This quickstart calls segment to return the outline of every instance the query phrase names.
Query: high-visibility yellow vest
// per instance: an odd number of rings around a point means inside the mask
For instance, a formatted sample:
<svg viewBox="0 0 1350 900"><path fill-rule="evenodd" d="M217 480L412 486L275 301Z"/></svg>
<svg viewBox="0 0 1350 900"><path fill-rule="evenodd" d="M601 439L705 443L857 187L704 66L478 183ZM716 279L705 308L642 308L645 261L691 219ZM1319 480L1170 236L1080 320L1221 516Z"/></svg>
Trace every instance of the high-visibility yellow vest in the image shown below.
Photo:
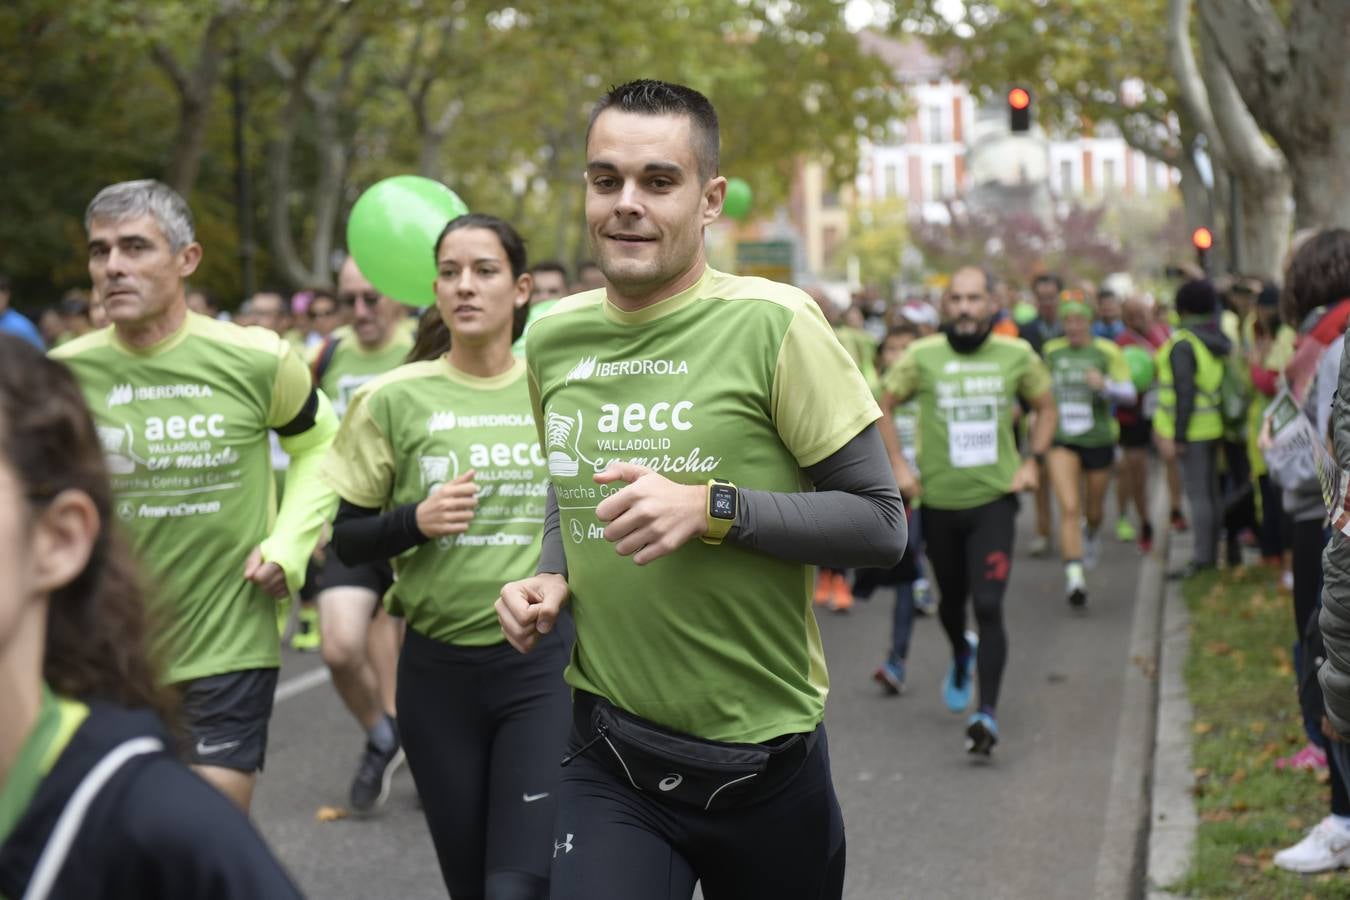
<svg viewBox="0 0 1350 900"><path fill-rule="evenodd" d="M1220 389L1224 373L1223 362L1214 355L1197 335L1185 328L1178 328L1156 353L1155 362L1158 378L1158 406L1153 420L1154 430L1164 438L1175 439L1176 397L1170 356L1173 348L1179 341L1185 340L1191 344L1196 362L1195 384L1196 388L1192 412L1188 422L1186 441L1216 440L1224 435L1224 425L1220 409Z"/></svg>

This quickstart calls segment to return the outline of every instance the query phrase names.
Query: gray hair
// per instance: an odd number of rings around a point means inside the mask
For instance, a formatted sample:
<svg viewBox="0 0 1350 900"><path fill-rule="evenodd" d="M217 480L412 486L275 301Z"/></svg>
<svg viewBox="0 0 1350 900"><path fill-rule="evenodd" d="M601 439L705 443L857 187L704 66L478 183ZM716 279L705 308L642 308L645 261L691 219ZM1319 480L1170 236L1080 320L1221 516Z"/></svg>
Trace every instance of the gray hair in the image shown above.
<svg viewBox="0 0 1350 900"><path fill-rule="evenodd" d="M116 222L148 214L153 217L168 241L173 252L178 252L195 240L193 217L184 199L170 187L152 178L114 184L103 188L88 205L85 217L85 227L88 232L95 220Z"/></svg>

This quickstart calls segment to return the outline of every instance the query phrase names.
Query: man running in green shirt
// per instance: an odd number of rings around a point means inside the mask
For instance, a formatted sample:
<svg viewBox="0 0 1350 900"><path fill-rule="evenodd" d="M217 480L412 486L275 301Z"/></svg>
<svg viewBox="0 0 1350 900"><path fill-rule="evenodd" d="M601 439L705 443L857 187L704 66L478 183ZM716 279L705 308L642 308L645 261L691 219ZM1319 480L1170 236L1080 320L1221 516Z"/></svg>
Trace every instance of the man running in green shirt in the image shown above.
<svg viewBox="0 0 1350 900"><path fill-rule="evenodd" d="M949 710L958 714L968 709L978 648L979 709L966 724L967 751L987 756L999 739L996 709L1008 649L1002 609L1011 564L1018 491L1035 490L1040 465L1055 433L1056 415L1050 380L1043 364L1027 342L990 333L997 306L991 295L992 279L983 270L969 266L954 273L944 303L947 322L940 333L918 340L887 374L883 386L883 428L899 488L906 497L922 497L925 545L940 595L939 616L953 650L953 661L944 682L943 695ZM906 461L890 424L893 409L914 397L919 402L919 479ZM1011 423L1013 405L1020 397L1037 415L1030 441L1034 456L1020 460ZM966 599L972 601L979 630L977 641L966 633Z"/></svg>
<svg viewBox="0 0 1350 900"><path fill-rule="evenodd" d="M163 666L162 679L180 690L194 769L247 810L257 772L262 768L280 657L273 599L300 588L308 558L337 499L319 478L318 468L338 425L327 399L313 388L308 368L284 340L262 328L241 328L187 311L183 282L197 267L203 251L194 238L191 213L182 198L162 183L148 180L116 184L102 190L88 206L89 270L113 326L71 341L54 353L77 375L98 428L115 494L117 519L156 590L151 603L158 629L152 650ZM277 511L267 434L275 429L292 461L284 503Z"/></svg>
<svg viewBox="0 0 1350 900"><path fill-rule="evenodd" d="M903 510L874 424L881 415L867 387L810 297L784 284L717 273L706 265L703 231L720 215L727 180L718 175L718 118L706 98L687 87L640 80L614 89L596 105L587 139L586 227L608 286L564 299L534 326L527 348L528 377L552 486L538 576L504 586L496 607L507 639L522 652L532 649L570 597L578 637L566 677L574 689L573 732L559 794L551 889L553 900L648 900L690 897L698 880L706 895L745 899L840 898L845 864L842 819L832 786L822 717L828 682L811 597L812 565L893 567L904 549Z"/></svg>
<svg viewBox="0 0 1350 900"><path fill-rule="evenodd" d="M367 814L387 799L391 775L404 760L395 723L395 686L400 634L399 624L384 611L381 601L395 579L388 559L348 566L329 549L317 579L321 653L332 674L334 688L368 737L348 796L352 810ZM342 417L358 388L403 364L413 343L399 324L403 316L396 301L378 293L350 256L339 271L337 300L350 314L351 333L345 337L331 336L314 352L313 371L317 386L329 397L338 415Z"/></svg>

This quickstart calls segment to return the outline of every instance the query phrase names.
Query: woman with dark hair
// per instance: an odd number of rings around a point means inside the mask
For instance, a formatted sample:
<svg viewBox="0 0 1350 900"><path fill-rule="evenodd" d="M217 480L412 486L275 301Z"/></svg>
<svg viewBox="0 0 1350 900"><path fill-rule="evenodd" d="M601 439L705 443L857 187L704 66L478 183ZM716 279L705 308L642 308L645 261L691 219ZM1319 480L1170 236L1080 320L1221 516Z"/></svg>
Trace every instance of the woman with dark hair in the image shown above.
<svg viewBox="0 0 1350 900"><path fill-rule="evenodd" d="M399 729L449 893L455 899L532 900L546 896L551 859L556 783L570 721L570 700L562 675L568 648L556 631L544 641L542 654L519 655L505 641L493 607L503 583L535 574L544 530L547 472L533 417L524 361L512 356L512 343L524 329L531 286L523 240L507 222L477 213L450 221L434 246L436 310L448 333L437 342L434 322L424 326L419 355L448 345L443 353L404 365L362 387L352 400L324 468L341 499L332 546L346 563L392 558L398 577L386 603L407 621L407 634L399 661L397 699Z"/></svg>
<svg viewBox="0 0 1350 900"><path fill-rule="evenodd" d="M1284 367L1281 388L1267 415L1263 441L1272 476L1281 489L1284 511L1293 519L1293 578L1296 669L1300 684L1299 700L1309 740L1327 752L1331 791L1330 813L1299 842L1274 854L1275 865L1305 874L1350 866L1350 787L1345 756L1326 743L1323 720L1329 711L1334 722L1340 718L1343 685L1330 678L1325 699L1316 678L1319 658L1344 659L1344 652L1336 646L1344 633L1345 593L1344 569L1334 564L1336 550L1329 550L1324 561L1322 549L1327 544L1326 509L1310 445L1295 454L1278 450L1285 423L1305 416L1312 432L1324 441L1332 429L1333 401L1338 413L1342 407L1337 390L1346 322L1350 317L1350 230L1328 229L1311 236L1296 250L1286 272L1280 307L1282 320L1298 332L1293 356ZM1319 629L1317 609L1324 601L1326 605ZM1323 591L1324 566L1327 582Z"/></svg>
<svg viewBox="0 0 1350 900"><path fill-rule="evenodd" d="M107 524L113 520L112 500L98 437L77 385L67 369L20 340L0 335L0 573L0 673L0 897L17 898L292 898L301 896L239 810L175 759L165 722L172 721L171 699L156 686L156 673L147 658L145 613L129 554Z"/></svg>

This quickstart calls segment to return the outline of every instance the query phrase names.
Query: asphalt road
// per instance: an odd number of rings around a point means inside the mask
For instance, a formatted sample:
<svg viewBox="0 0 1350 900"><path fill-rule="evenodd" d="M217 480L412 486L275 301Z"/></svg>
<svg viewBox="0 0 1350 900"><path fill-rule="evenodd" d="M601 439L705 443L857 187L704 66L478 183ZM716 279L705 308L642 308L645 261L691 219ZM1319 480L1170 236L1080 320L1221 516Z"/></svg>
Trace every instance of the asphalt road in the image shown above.
<svg viewBox="0 0 1350 900"><path fill-rule="evenodd" d="M1083 898L1092 896L1103 839L1120 709L1140 560L1134 548L1104 537L1101 564L1088 577L1092 592L1087 613L1072 613L1063 600L1061 566L1027 556L1030 504L1024 504L1006 608L1011 647L1000 710L1001 741L990 763L976 763L964 751L964 717L948 714L939 695L949 651L935 617L916 622L907 694L884 698L870 677L888 642L892 599L888 591L847 614L819 613L832 681L827 717L834 776L846 823L849 848L845 897L855 900L910 898ZM374 819L319 822L315 815L322 805L342 806L363 740L329 684L319 679L317 655L287 654L282 673L283 686L310 673L314 686L279 701L273 718L268 763L255 797L254 819L308 896L315 898L430 898L446 896L407 770L399 773L386 812Z"/></svg>

